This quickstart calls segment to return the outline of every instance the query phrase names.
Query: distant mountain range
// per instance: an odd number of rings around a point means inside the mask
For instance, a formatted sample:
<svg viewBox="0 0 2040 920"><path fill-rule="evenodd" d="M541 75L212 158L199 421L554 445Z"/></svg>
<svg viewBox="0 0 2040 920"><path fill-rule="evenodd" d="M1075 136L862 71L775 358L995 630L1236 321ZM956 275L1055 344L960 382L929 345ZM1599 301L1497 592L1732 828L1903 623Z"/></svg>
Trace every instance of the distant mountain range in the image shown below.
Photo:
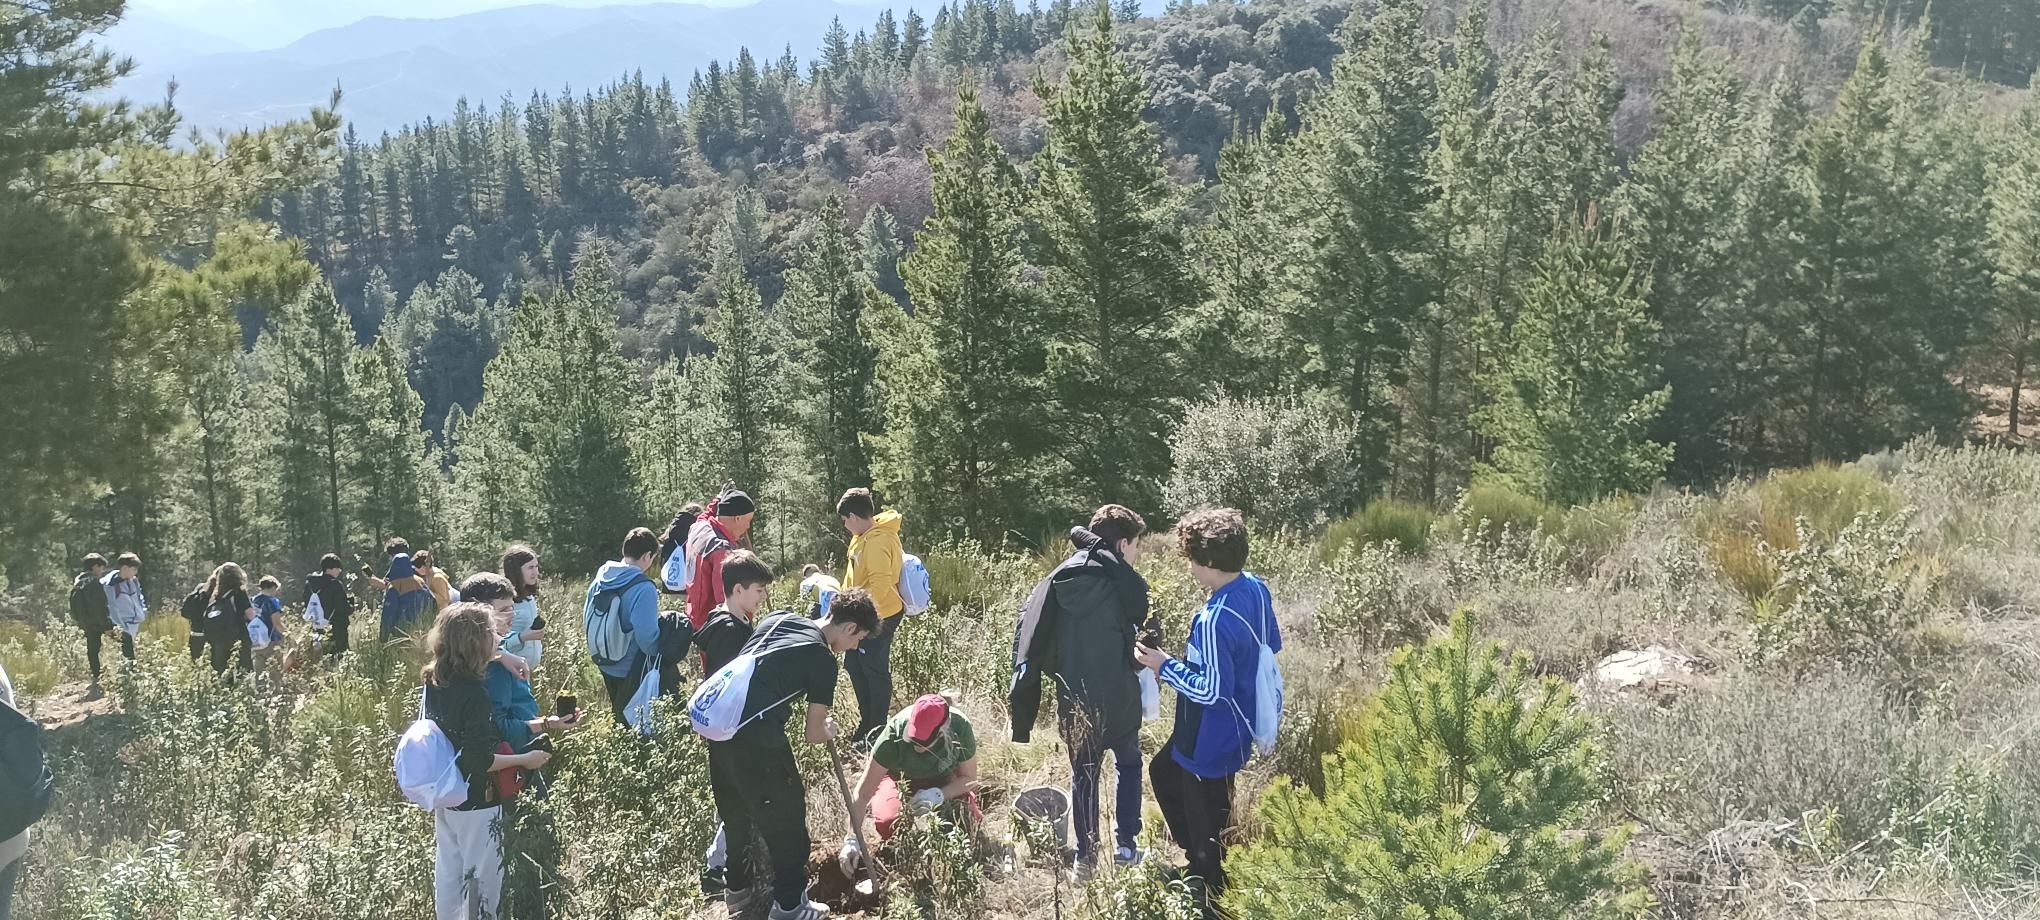
<svg viewBox="0 0 2040 920"><path fill-rule="evenodd" d="M291 119L326 101L336 83L344 90L341 113L366 138L428 116L444 117L461 97L494 107L506 92L521 105L534 89L557 93L562 87L593 88L640 68L650 81L667 75L682 93L692 73L714 59L728 60L744 45L762 59L775 59L788 44L803 61L811 58L831 18L840 16L850 32L870 28L878 7L827 0L764 0L743 6L666 3L604 7L520 6L434 19L374 17L308 34L272 50L250 50L244 43L195 25L190 16L172 18L145 7L135 10L104 38L107 48L136 59L136 71L114 91L143 103L160 100L169 81L178 83L177 103L190 125L231 130Z"/></svg>

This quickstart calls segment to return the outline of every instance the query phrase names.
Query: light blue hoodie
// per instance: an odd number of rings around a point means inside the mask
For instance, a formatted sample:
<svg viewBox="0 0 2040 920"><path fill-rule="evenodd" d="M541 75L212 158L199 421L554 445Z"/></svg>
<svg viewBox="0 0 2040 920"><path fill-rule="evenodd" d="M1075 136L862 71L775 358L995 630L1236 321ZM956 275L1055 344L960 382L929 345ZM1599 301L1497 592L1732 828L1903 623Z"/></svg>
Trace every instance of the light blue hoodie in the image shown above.
<svg viewBox="0 0 2040 920"><path fill-rule="evenodd" d="M658 605L658 591L652 580L638 567L626 561L611 561L604 564L591 584L587 594L587 603L597 603L597 596L622 592L624 620L632 639L632 654L623 661L612 665L597 664L602 673L611 678L627 679L640 675L645 660L657 652L659 638ZM606 606L608 598L603 596L599 602Z"/></svg>

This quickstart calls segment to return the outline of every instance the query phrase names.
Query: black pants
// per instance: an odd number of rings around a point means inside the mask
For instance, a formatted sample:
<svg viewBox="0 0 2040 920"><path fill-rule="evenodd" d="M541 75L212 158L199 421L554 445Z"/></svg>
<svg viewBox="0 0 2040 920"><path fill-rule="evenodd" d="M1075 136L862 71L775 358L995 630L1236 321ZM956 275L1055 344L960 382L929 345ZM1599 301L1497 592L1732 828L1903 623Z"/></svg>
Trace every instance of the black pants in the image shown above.
<svg viewBox="0 0 2040 920"><path fill-rule="evenodd" d="M102 645L105 634L101 631L88 631L86 637L86 646L88 663L91 679L95 684L102 674ZM136 659L135 639L124 630L119 630L122 652L124 659L131 662Z"/></svg>
<svg viewBox="0 0 2040 920"><path fill-rule="evenodd" d="M866 740L875 731L884 726L892 714L893 681L890 666L890 649L903 613L882 620L877 631L860 642L859 646L844 655L844 670L848 673L859 712L858 726L851 736L855 739Z"/></svg>
<svg viewBox="0 0 2040 920"><path fill-rule="evenodd" d="M637 691L644 677L644 664L642 660L627 677L621 678L612 677L605 673L602 677L616 723L620 726L627 726L626 710L631 699Z"/></svg>
<svg viewBox="0 0 2040 920"><path fill-rule="evenodd" d="M195 665L204 658L207 642L204 633L193 629L188 636L188 650L191 662Z"/></svg>
<svg viewBox="0 0 2040 920"><path fill-rule="evenodd" d="M1220 917L1215 901L1225 888L1222 834L1231 823L1233 776L1205 780L1185 770L1174 758L1173 743L1164 746L1151 762L1150 777L1156 799L1171 835L1188 856L1188 875L1202 881L1192 887L1207 918Z"/></svg>
<svg viewBox="0 0 2040 920"><path fill-rule="evenodd" d="M714 801L724 826L729 853L725 875L729 890L740 891L753 886L754 841L762 837L772 869L772 897L779 907L790 910L806 904L806 862L811 845L806 822L806 794L788 740L782 734L776 743L709 742L709 769Z"/></svg>
<svg viewBox="0 0 2040 920"><path fill-rule="evenodd" d="M347 653L348 647L350 622L351 618L348 614L343 613L330 617L330 626L325 646L326 654L336 658Z"/></svg>
<svg viewBox="0 0 2040 920"><path fill-rule="evenodd" d="M234 647L239 645L238 662L240 671L249 672L253 670L252 650L245 628L237 632L225 631L209 634L207 640L210 650L210 662L215 674L224 674L234 661Z"/></svg>

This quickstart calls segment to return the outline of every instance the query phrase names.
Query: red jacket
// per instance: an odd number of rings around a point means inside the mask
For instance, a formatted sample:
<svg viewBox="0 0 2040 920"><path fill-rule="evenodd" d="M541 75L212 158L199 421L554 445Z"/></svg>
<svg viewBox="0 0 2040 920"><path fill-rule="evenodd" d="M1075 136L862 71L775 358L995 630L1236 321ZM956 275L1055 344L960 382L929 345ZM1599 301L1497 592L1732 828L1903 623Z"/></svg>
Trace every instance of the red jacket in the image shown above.
<svg viewBox="0 0 2040 920"><path fill-rule="evenodd" d="M686 611L692 627L698 632L703 627L714 610L726 601L726 591L723 583L722 565L729 552L736 546L735 541L710 512L704 512L691 528L684 548L694 560L694 576L686 591Z"/></svg>

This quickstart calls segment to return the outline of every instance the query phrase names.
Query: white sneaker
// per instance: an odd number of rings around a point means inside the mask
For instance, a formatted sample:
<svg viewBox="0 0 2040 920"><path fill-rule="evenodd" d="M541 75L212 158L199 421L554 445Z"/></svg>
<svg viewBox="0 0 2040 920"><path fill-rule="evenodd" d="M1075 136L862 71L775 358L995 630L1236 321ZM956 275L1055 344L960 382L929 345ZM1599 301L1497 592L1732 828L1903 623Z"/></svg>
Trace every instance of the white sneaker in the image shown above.
<svg viewBox="0 0 2040 920"><path fill-rule="evenodd" d="M824 920L829 916L830 908L821 902L809 901L802 906L791 909L783 908L774 903L769 915L769 920Z"/></svg>

